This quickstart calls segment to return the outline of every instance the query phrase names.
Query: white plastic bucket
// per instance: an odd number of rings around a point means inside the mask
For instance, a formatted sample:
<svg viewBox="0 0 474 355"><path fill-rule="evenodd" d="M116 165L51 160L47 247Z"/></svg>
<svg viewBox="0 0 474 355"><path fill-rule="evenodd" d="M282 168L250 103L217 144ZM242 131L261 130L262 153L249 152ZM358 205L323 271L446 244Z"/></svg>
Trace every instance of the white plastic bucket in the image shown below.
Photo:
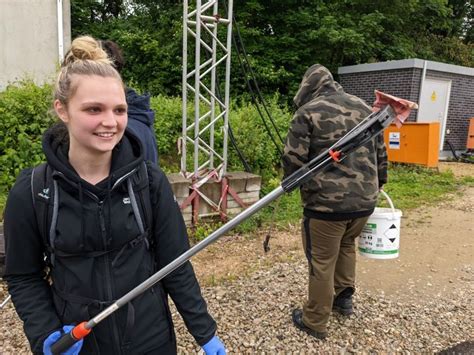
<svg viewBox="0 0 474 355"><path fill-rule="evenodd" d="M359 238L358 248L360 255L373 259L393 259L398 258L399 254L400 238L400 222L402 214L401 210L395 209L392 201L386 192L380 191L388 201L391 208L375 208L374 212L369 218Z"/></svg>

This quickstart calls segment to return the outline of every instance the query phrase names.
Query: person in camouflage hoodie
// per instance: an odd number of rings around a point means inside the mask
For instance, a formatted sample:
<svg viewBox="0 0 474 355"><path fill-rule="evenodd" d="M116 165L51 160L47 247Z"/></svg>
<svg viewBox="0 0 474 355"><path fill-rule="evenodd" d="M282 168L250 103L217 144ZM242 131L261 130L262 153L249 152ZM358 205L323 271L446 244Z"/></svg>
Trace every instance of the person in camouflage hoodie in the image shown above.
<svg viewBox="0 0 474 355"><path fill-rule="evenodd" d="M293 323L300 329L319 339L324 339L327 335L327 325L332 308L345 316L353 313L352 301L355 279L355 238L359 236L369 216L373 213L379 191L387 179L387 158L382 134L348 155L342 162L332 164L300 187L304 211L302 226L303 245L309 265L309 293L303 309L295 309L292 315ZM294 100L297 109L290 126L286 141L283 159L285 178L331 146L371 113L371 108L359 98L346 93L324 66L315 64L306 71Z"/></svg>

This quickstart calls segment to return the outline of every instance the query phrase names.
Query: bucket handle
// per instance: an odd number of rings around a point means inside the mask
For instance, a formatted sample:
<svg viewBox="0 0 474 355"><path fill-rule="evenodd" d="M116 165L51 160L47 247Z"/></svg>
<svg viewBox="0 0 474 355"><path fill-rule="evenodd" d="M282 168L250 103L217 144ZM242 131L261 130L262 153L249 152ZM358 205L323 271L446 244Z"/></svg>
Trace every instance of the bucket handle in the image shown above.
<svg viewBox="0 0 474 355"><path fill-rule="evenodd" d="M392 209L392 219L396 219L395 213L396 213L394 205L391 199L387 193L382 189L380 189L380 193L386 198L389 204L391 209Z"/></svg>

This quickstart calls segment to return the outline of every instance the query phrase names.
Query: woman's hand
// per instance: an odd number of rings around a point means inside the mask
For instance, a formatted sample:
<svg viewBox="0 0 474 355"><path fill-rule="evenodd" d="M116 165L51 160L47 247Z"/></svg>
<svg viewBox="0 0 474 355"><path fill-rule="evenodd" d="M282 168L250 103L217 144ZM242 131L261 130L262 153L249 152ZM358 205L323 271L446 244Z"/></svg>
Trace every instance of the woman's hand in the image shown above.
<svg viewBox="0 0 474 355"><path fill-rule="evenodd" d="M43 344L43 353L46 355L52 355L51 346L58 341L64 333L58 330L50 334L45 340ZM77 342L66 351L61 354L65 355L78 355L82 347L83 343L83 338ZM63 326L63 331L66 333L70 332L75 326L69 325Z"/></svg>
<svg viewBox="0 0 474 355"><path fill-rule="evenodd" d="M217 336L214 336L211 340L204 345L202 347L206 355L224 355L226 354L226 350L223 343L221 341Z"/></svg>

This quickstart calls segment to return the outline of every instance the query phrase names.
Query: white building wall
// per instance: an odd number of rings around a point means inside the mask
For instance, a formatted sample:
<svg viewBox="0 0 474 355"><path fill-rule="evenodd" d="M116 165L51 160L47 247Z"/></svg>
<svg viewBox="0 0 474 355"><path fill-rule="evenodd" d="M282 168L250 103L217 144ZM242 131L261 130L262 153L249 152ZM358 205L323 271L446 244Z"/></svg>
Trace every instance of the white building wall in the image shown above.
<svg viewBox="0 0 474 355"><path fill-rule="evenodd" d="M52 80L59 64L58 22L57 9L58 0L0 0L0 91L5 89L7 84L25 78L30 78L39 84ZM71 41L70 14L70 0L62 0L63 14L63 33L64 49L68 49Z"/></svg>

